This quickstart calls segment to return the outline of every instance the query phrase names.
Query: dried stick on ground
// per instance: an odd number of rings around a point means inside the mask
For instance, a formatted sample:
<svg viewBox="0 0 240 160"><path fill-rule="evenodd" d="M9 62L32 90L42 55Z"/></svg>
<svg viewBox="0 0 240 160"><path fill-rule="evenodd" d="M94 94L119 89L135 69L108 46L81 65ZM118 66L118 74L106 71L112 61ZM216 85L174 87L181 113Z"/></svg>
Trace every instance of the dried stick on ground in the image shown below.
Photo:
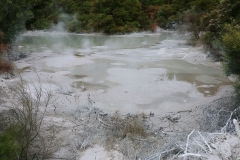
<svg viewBox="0 0 240 160"><path fill-rule="evenodd" d="M202 158L200 157L206 158L207 158L207 157L200 154L188 153L183 154L178 156L180 158L192 156L193 157L197 157Z"/></svg>
<svg viewBox="0 0 240 160"><path fill-rule="evenodd" d="M212 151L212 149L211 148L202 135L198 130L198 133L201 137L204 142L207 146L210 151L211 153Z"/></svg>
<svg viewBox="0 0 240 160"><path fill-rule="evenodd" d="M186 147L184 153L186 154L188 149L189 141L190 136L194 133L195 130L194 130L188 135L187 140Z"/></svg>
<svg viewBox="0 0 240 160"><path fill-rule="evenodd" d="M231 121L233 115L239 108L240 110L240 107L239 107L235 109L231 112L231 113L228 120L227 121L227 122L223 128L221 130L222 133L226 133L227 129L228 126Z"/></svg>
<svg viewBox="0 0 240 160"><path fill-rule="evenodd" d="M80 141L78 148L83 149L89 146L99 143L99 142L108 149L110 150L114 149L123 154L126 158L131 159L141 159L145 160L162 159L170 159L175 157L186 159L205 159L209 156L219 156L218 154L217 147L214 141L219 138L224 134L214 133L216 134L196 132L193 129L190 133L185 132L179 133L171 132L171 134L161 134L161 132L152 130L148 123L148 117L144 119L139 115L133 115L129 114L125 115L120 115L118 111L114 114L107 114L102 111L94 106L94 103L91 99L89 95L88 97L86 105L78 109L79 113L74 114L76 120L85 125L84 130L86 131L79 137ZM80 116L83 120L79 121Z"/></svg>
<svg viewBox="0 0 240 160"><path fill-rule="evenodd" d="M235 126L235 129L237 133L238 137L240 137L240 127L238 121L235 119L233 119L233 122Z"/></svg>

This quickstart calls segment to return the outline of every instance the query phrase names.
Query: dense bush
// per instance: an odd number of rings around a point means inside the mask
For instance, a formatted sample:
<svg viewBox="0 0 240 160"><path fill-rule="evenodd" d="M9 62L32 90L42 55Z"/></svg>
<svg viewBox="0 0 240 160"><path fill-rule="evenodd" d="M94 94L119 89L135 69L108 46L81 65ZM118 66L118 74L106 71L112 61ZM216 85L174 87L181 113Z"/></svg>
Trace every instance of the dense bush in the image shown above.
<svg viewBox="0 0 240 160"><path fill-rule="evenodd" d="M227 24L224 28L225 33L222 37L222 41L224 46L225 53L225 57L227 61L225 64L226 68L226 72L229 74L233 74L240 75L240 38L240 27L238 26L234 26Z"/></svg>
<svg viewBox="0 0 240 160"><path fill-rule="evenodd" d="M235 88L237 101L240 102L240 26L237 25L235 26L228 24L226 24L224 28L224 33L222 37L222 43L224 47L225 54L224 55L226 60L224 63L225 70L227 74L228 75L233 74L235 75L237 79L234 85Z"/></svg>

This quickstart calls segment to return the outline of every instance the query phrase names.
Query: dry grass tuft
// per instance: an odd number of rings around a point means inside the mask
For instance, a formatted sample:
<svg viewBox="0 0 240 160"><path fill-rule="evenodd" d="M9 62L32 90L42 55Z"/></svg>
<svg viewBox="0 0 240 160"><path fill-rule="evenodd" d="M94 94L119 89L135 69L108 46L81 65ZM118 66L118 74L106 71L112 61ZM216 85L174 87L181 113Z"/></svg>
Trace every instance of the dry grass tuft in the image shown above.
<svg viewBox="0 0 240 160"><path fill-rule="evenodd" d="M127 134L129 135L130 133L130 136L139 136L145 138L147 135L145 127L143 124L143 123L142 119L137 116L136 117L132 117L128 118L127 119L123 132L126 136Z"/></svg>
<svg viewBox="0 0 240 160"><path fill-rule="evenodd" d="M134 117L128 117L126 118L126 122L123 129L123 133L124 137L125 135L129 137L130 136L136 137L136 136L144 138L147 136L146 127L145 128L144 123L142 119L137 115Z"/></svg>
<svg viewBox="0 0 240 160"><path fill-rule="evenodd" d="M129 138L138 136L137 137L145 138L147 135L146 128L144 125L144 120L141 115L128 115L124 118L118 113L120 112L114 112L116 113L112 115L110 119L111 119L111 123L113 126L111 129L111 130L116 138L125 138L126 136Z"/></svg>
<svg viewBox="0 0 240 160"><path fill-rule="evenodd" d="M0 57L0 74L5 73L9 73L9 74L13 72L14 68L13 63L5 59Z"/></svg>
<svg viewBox="0 0 240 160"><path fill-rule="evenodd" d="M108 115L110 116L103 119L105 123L110 125L104 127L104 133L105 137L103 142L105 145L106 150L110 150L114 149L114 148L122 153L127 157L130 155L134 155L137 150L142 150L142 147L145 146L145 145L142 140L147 141L148 138L150 134L147 129L147 127L145 123L145 119L144 119L142 114L131 115L129 114L125 116L124 116L118 113L120 112L116 112L112 115ZM130 147L126 148L126 146L127 145ZM133 158L132 156L130 159ZM118 146L117 148L115 147Z"/></svg>

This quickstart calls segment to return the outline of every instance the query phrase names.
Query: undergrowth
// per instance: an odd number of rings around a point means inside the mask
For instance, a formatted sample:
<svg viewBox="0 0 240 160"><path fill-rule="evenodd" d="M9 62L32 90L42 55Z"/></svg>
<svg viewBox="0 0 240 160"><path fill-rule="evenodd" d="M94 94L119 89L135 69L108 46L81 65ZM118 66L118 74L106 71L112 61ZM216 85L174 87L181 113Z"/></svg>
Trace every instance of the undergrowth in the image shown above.
<svg viewBox="0 0 240 160"><path fill-rule="evenodd" d="M19 156L21 152L21 147L19 143L18 144L19 133L18 135L18 130L16 126L13 126L4 131L5 132L0 133L0 159L3 160L12 160L18 158L18 154Z"/></svg>

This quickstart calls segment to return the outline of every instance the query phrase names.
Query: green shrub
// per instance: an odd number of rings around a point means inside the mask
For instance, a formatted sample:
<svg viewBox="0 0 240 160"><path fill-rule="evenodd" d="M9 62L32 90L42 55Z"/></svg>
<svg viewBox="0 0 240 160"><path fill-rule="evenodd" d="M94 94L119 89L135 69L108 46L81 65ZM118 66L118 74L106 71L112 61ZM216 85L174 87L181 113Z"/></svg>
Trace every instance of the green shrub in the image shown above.
<svg viewBox="0 0 240 160"><path fill-rule="evenodd" d="M17 159L20 154L21 150L21 147L17 140L19 138L18 131L16 126L12 126L11 128L2 133L0 133L0 159L3 160L12 160Z"/></svg>
<svg viewBox="0 0 240 160"><path fill-rule="evenodd" d="M225 32L225 33L222 37L222 41L224 48L225 53L225 57L227 61L228 62L224 63L225 68L227 75L233 74L240 75L240 66L239 68L240 60L240 28L239 26L235 26L235 27L229 24L228 24L224 26Z"/></svg>
<svg viewBox="0 0 240 160"><path fill-rule="evenodd" d="M236 96L237 103L239 103L240 101L240 26L235 26L228 24L226 26L225 24L224 30L225 32L222 37L222 41L225 53L226 62L224 62L224 66L226 74L228 75L233 74L237 76L237 80L234 85Z"/></svg>
<svg viewBox="0 0 240 160"><path fill-rule="evenodd" d="M50 22L46 19L40 19L34 23L33 23L32 27L33 25L33 29L41 30L48 29L50 27L51 23L52 22Z"/></svg>

